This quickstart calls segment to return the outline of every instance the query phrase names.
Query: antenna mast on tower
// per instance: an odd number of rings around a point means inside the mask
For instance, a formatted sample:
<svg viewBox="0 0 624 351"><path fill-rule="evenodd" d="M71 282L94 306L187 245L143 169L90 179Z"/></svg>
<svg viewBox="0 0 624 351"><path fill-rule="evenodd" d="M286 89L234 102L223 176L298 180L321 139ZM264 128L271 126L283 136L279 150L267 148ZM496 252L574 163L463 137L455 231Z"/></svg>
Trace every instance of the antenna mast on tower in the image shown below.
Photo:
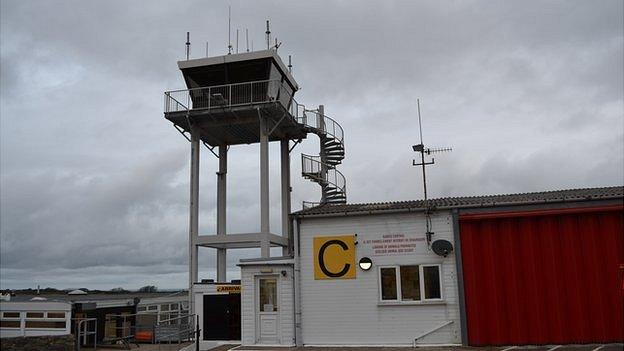
<svg viewBox="0 0 624 351"><path fill-rule="evenodd" d="M231 6L228 6L228 55L232 53L231 33Z"/></svg>
<svg viewBox="0 0 624 351"><path fill-rule="evenodd" d="M186 46L186 60L189 60L190 52L190 44L191 46L190 39L190 32L187 32L187 40L185 44Z"/></svg>
<svg viewBox="0 0 624 351"><path fill-rule="evenodd" d="M271 49L270 48L270 33L271 35L269 24L269 20L267 20L266 23L266 30L265 35L266 33L267 50Z"/></svg>

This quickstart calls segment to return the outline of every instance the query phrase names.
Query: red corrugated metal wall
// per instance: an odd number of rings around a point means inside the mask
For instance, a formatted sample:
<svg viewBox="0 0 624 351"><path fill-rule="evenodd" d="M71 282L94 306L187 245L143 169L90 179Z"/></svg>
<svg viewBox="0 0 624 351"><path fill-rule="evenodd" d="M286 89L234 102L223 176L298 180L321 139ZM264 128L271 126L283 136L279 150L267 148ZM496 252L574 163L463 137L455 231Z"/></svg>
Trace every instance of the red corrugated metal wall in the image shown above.
<svg viewBox="0 0 624 351"><path fill-rule="evenodd" d="M620 265L624 264L624 208L620 205L610 207L464 215L460 215L460 233L468 338L469 345L560 344L606 342L622 342L624 338L624 304L623 277Z"/></svg>

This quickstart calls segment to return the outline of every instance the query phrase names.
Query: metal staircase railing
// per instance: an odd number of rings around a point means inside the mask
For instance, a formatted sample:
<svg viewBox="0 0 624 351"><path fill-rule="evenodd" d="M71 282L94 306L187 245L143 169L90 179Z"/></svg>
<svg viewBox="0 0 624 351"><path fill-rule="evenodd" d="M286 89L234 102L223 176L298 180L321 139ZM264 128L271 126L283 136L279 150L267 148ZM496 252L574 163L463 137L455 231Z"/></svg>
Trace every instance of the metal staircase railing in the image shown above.
<svg viewBox="0 0 624 351"><path fill-rule="evenodd" d="M322 189L322 196L320 204L333 203L346 203L346 181L344 175L336 169L321 161L321 156L318 156L302 154L302 176L319 184Z"/></svg>
<svg viewBox="0 0 624 351"><path fill-rule="evenodd" d="M320 139L320 156L302 155L302 176L319 184L322 189L322 195L319 203L309 202L304 202L302 207L309 208L318 205L333 203L346 203L346 184L345 177L334 168L341 163L345 156L344 139L344 132L341 126L333 119L323 114L322 111L305 109L305 106L293 102L290 109L291 113L299 123L307 127L309 131L318 135Z"/></svg>
<svg viewBox="0 0 624 351"><path fill-rule="evenodd" d="M305 108L305 106L297 103L293 99L293 104L291 105L290 112L297 121L297 122L315 130L315 133L321 135L326 135L343 144L344 136L344 132L341 126L333 119L326 115L322 115L316 110L310 110Z"/></svg>

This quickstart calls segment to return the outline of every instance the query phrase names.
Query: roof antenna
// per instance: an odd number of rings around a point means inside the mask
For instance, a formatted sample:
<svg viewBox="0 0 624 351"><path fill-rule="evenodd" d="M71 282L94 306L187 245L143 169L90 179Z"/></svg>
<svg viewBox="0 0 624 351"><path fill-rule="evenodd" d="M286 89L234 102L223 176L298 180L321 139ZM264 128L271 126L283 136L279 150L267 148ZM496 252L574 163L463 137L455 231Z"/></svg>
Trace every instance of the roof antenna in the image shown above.
<svg viewBox="0 0 624 351"><path fill-rule="evenodd" d="M206 57L209 57L209 44L207 40L206 43Z"/></svg>
<svg viewBox="0 0 624 351"><path fill-rule="evenodd" d="M231 6L228 6L228 55L230 55L232 51L231 36Z"/></svg>
<svg viewBox="0 0 624 351"><path fill-rule="evenodd" d="M190 32L187 32L187 40L185 44L186 46L186 60L189 60L190 52L190 44L191 46L190 39Z"/></svg>
<svg viewBox="0 0 624 351"><path fill-rule="evenodd" d="M293 74L292 73L292 66L291 55L289 55L288 58L288 65L289 73Z"/></svg>
<svg viewBox="0 0 624 351"><path fill-rule="evenodd" d="M453 151L451 148L425 148L423 143L422 130L422 124L419 99L417 99L418 118L419 126L420 144L414 145L412 147L414 152L421 152L421 162L416 164L416 160L413 160L413 166L422 166L422 167L424 198L426 229L426 240L429 247L431 243L431 238L433 234L431 218L432 209L429 204L427 194L426 173L425 166L434 164L434 158L429 162L425 162L425 154L430 155L431 153Z"/></svg>
<svg viewBox="0 0 624 351"><path fill-rule="evenodd" d="M278 43L278 40L276 36L275 41L275 45L274 47L276 51L278 51L276 50L280 47L278 46L281 46L281 42Z"/></svg>
<svg viewBox="0 0 624 351"><path fill-rule="evenodd" d="M246 52L249 52L249 41L248 30L246 27Z"/></svg>
<svg viewBox="0 0 624 351"><path fill-rule="evenodd" d="M237 27L236 32L236 52L238 55L239 51L239 30Z"/></svg>
<svg viewBox="0 0 624 351"><path fill-rule="evenodd" d="M266 33L267 50L271 49L270 48L270 34L271 34L269 26L269 20L267 20L266 23L266 30L265 35Z"/></svg>

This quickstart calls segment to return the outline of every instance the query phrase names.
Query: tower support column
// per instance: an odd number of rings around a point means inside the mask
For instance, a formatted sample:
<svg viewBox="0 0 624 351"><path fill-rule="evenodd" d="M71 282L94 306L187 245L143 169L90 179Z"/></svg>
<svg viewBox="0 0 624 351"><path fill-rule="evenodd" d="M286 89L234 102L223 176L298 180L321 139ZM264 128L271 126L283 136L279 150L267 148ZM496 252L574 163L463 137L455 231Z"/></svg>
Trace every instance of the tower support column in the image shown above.
<svg viewBox="0 0 624 351"><path fill-rule="evenodd" d="M226 194L227 174L227 154L228 152L226 144L219 146L219 170L217 173L217 235L226 235L226 206L227 198ZM217 249L217 282L226 282L227 278L226 274L227 268L227 262L226 258L227 252L225 248L221 249Z"/></svg>
<svg viewBox="0 0 624 351"><path fill-rule="evenodd" d="M289 215L291 211L291 195L290 172L290 167L289 140L281 140L280 144L281 172L281 212L282 236L288 238L288 246L282 248L282 252L283 256L291 255L293 243L291 235Z"/></svg>
<svg viewBox="0 0 624 351"><path fill-rule="evenodd" d="M260 190L261 234L270 234L269 209L269 151L268 128L266 118L265 118L259 114L260 122ZM266 236L261 243L261 257L266 258L270 257L270 244Z"/></svg>
<svg viewBox="0 0 624 351"><path fill-rule="evenodd" d="M198 281L198 249L196 245L198 234L199 212L199 164L200 160L199 156L200 152L199 133L195 128L191 127L191 153L190 176L190 204L189 227L189 301L191 313L195 313L195 306L193 302L193 283Z"/></svg>

